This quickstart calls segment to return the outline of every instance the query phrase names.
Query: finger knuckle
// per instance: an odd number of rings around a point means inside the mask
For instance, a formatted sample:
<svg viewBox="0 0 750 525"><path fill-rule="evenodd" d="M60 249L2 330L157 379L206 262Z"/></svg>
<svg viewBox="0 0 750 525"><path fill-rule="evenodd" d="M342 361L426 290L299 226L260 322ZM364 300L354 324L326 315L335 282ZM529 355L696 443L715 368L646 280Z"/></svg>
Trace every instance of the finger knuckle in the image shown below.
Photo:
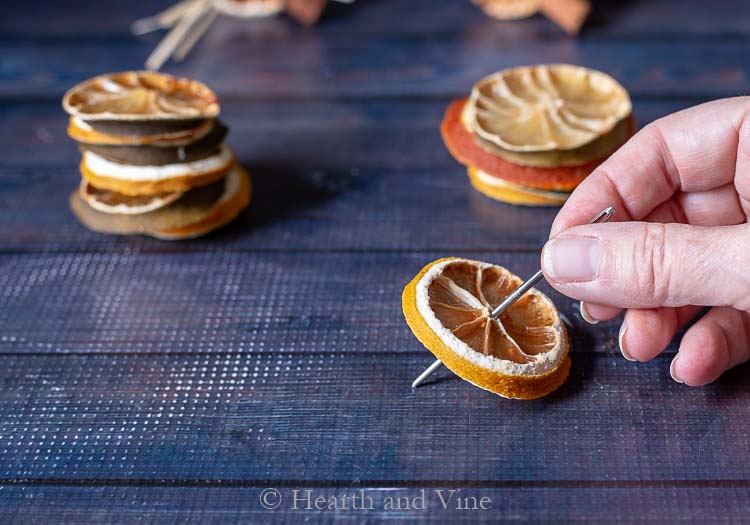
<svg viewBox="0 0 750 525"><path fill-rule="evenodd" d="M670 270L668 260L666 255L667 229L665 225L657 223L650 223L645 225L644 231L639 240L640 246L633 252L637 260L633 261L633 267L636 272L634 280L636 287L635 292L640 299L657 304L665 304L670 294Z"/></svg>

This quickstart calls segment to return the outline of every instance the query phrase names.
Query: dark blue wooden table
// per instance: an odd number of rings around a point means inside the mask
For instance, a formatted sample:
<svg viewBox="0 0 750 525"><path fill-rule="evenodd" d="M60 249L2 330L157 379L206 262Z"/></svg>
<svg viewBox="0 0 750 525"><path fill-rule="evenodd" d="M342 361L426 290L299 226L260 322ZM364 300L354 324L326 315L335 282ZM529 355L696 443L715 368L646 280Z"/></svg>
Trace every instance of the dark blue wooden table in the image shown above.
<svg viewBox="0 0 750 525"><path fill-rule="evenodd" d="M591 327L581 321L573 300L551 293L572 324L573 367L568 382L551 396L534 402L505 401L440 372L435 383L412 393L409 382L432 360L402 322L401 288L428 261L449 254L495 261L524 276L532 273L556 210L513 208L487 200L470 189L464 173L443 148L437 129L445 106L480 77L509 65L567 61L609 71L629 89L639 124L702 101L750 92L750 4L747 0L598 2L581 39L571 39L541 17L509 24L490 20L465 0L359 0L354 6L332 6L318 28L303 28L283 18L251 23L220 19L183 65L168 64L166 71L207 81L220 94L232 145L255 179L253 206L237 223L205 239L173 244L142 238L114 238L87 232L70 215L65 199L78 182L76 145L65 136L66 118L59 105L62 92L77 81L106 71L139 68L158 37L136 39L127 32L130 21L165 8L169 1L51 1L12 6L0 18L0 508L3 522L234 522L364 520L494 522L498 520L742 520L750 509L750 392L747 366L733 370L712 386L695 390L672 382L667 371L675 346L649 364L627 363L616 348L617 322ZM293 490L319 497L371 496L375 510L293 510ZM490 510L443 510L437 491L452 489L462 497L490 498ZM384 509L387 496L419 497L424 489L426 509Z"/></svg>

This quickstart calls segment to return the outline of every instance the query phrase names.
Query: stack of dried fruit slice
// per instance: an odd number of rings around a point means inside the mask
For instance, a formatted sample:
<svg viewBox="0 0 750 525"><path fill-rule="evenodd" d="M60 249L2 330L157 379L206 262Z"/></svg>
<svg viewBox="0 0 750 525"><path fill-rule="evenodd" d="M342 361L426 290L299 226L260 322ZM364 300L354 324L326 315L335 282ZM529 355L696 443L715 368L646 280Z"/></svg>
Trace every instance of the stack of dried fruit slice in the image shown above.
<svg viewBox="0 0 750 525"><path fill-rule="evenodd" d="M467 166L471 183L477 190L494 199L515 204L532 205L561 205L574 188L604 160L632 136L635 128L629 94L617 81L604 73L577 66L559 64L511 68L482 79L475 85L469 98L455 101L448 108L441 127L441 133L448 149L457 160Z"/></svg>
<svg viewBox="0 0 750 525"><path fill-rule="evenodd" d="M166 239L180 239L200 236L228 223L246 207L250 199L250 180L244 169L237 164L234 154L224 143L228 128L217 120L220 110L217 97L207 86L196 81L152 72L125 72L102 75L80 83L67 92L63 100L63 107L70 116L68 134L81 145L82 157L80 168L82 179L79 189L70 196L71 208L81 222L91 230L117 234L144 234Z"/></svg>
<svg viewBox="0 0 750 525"><path fill-rule="evenodd" d="M569 374L570 362L567 334L559 314L550 299L535 289L529 291L496 319L491 318L490 312L521 285L521 279L504 268L482 262L457 258L448 258L435 261L425 266L403 291L402 306L407 323L419 341L452 371L471 383L505 397L519 399L532 399L546 395L561 385Z"/></svg>

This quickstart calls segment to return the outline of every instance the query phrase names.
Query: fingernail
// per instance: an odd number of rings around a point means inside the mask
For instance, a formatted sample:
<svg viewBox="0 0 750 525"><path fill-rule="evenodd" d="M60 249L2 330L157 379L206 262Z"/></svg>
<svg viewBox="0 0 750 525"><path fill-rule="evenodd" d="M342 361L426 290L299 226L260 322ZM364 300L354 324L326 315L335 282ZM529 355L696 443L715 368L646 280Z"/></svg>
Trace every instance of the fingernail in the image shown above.
<svg viewBox="0 0 750 525"><path fill-rule="evenodd" d="M581 300L579 308L581 316L587 323L594 325L598 324L600 321L590 316L587 310L585 303Z"/></svg>
<svg viewBox="0 0 750 525"><path fill-rule="evenodd" d="M624 336L626 332L627 328L626 322L623 320L619 333L618 339L620 351L625 359L632 362L636 361L627 351L624 342Z"/></svg>
<svg viewBox="0 0 750 525"><path fill-rule="evenodd" d="M549 241L544 247L542 264L546 274L556 281L567 281L580 282L593 280L597 277L602 255L602 246L598 239L592 238L557 238Z"/></svg>
<svg viewBox="0 0 750 525"><path fill-rule="evenodd" d="M684 381L683 381L676 376L675 371L675 365L679 357L680 356L676 356L672 361L670 367L670 374L673 380L678 383L683 384L684 384Z"/></svg>

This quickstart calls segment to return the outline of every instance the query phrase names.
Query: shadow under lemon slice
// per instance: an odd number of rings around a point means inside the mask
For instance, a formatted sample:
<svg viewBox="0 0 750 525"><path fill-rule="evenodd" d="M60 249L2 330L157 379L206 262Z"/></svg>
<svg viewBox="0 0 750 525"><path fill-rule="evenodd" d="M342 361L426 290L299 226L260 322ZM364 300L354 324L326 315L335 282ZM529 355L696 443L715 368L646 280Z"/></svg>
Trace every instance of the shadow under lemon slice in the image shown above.
<svg viewBox="0 0 750 525"><path fill-rule="evenodd" d="M469 259L447 258L435 261L424 267L403 291L402 306L406 322L418 340L453 372L468 382L506 398L531 399L542 397L559 387L567 377L570 369L569 346L566 330L557 310L549 298L535 289L530 290L497 319L490 319L490 311L521 284L521 279L503 267Z"/></svg>

